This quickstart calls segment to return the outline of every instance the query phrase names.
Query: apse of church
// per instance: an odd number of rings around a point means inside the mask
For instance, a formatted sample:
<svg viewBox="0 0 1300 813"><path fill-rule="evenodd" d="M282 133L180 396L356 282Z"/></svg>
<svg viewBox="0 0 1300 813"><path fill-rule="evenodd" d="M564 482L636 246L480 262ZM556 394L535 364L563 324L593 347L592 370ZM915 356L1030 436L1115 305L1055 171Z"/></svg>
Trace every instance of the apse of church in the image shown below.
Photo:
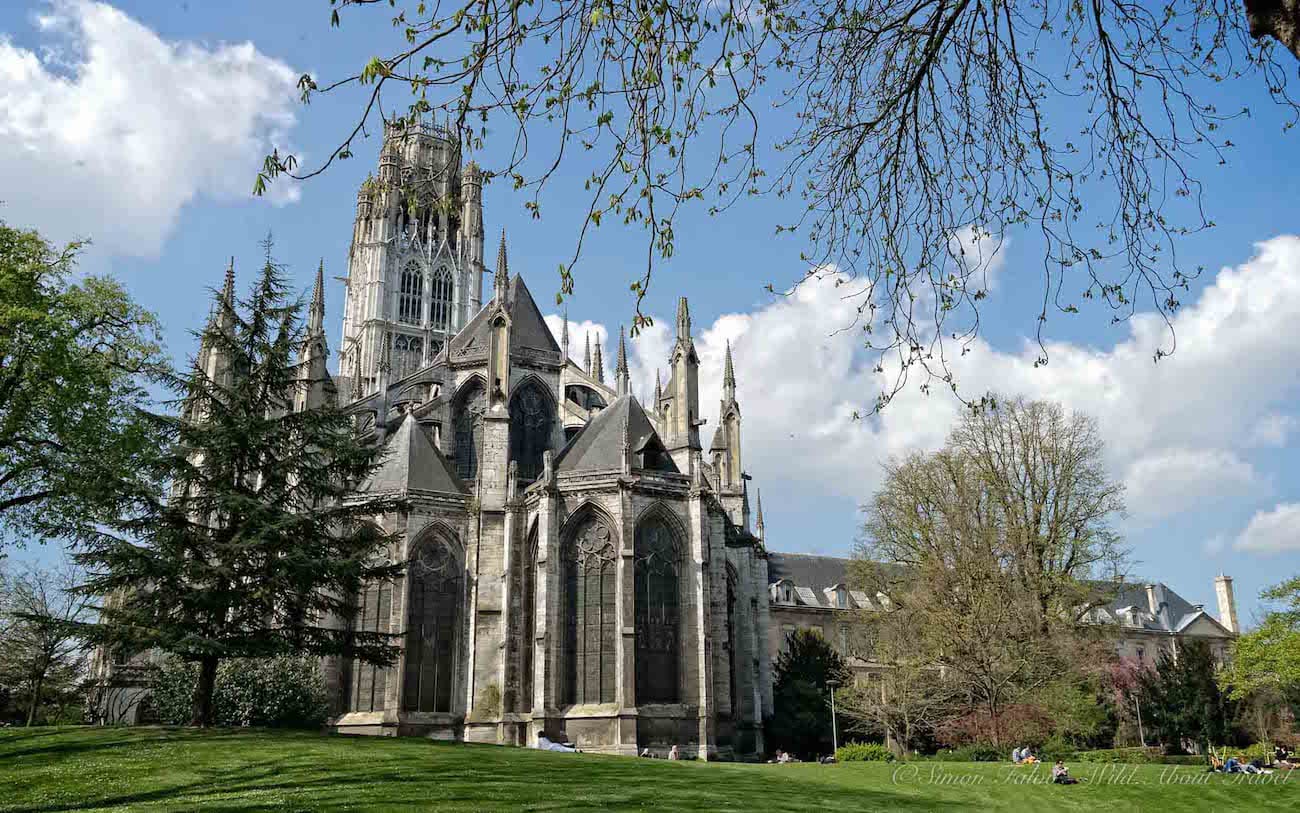
<svg viewBox="0 0 1300 813"><path fill-rule="evenodd" d="M487 301L483 302L481 177L435 127L388 131L377 175L362 185L347 278L339 374L329 390L304 399L340 398L385 451L382 465L362 488L406 497L410 511L374 520L401 540L387 555L406 566L400 578L363 587L354 629L391 634L401 653L392 667L330 659L323 666L337 708L333 724L339 732L423 736L529 746L544 736L589 750L629 754L680 747L706 758L762 752L762 718L771 711L766 551L749 527L747 479L740 470L739 409L729 354L722 427L707 455L700 442L699 367L686 300L681 299L667 380L648 407L632 396L625 337L620 335L613 387L605 383L599 343L586 342L583 365L571 359L567 318L557 342L525 283L510 267L506 237L502 233ZM414 207L399 202L394 186L418 180ZM310 352L318 368L325 354L323 333Z"/></svg>

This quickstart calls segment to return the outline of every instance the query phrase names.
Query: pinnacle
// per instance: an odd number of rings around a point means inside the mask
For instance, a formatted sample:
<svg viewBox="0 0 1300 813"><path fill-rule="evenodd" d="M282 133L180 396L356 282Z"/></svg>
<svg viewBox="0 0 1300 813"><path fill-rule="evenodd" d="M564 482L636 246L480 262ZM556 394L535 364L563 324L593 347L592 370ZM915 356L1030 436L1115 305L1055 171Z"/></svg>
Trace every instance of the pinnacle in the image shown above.
<svg viewBox="0 0 1300 813"><path fill-rule="evenodd" d="M620 326L620 332L618 352L616 368L616 373L628 374L628 365L626 353L626 346L625 331L624 327Z"/></svg>
<svg viewBox="0 0 1300 813"><path fill-rule="evenodd" d="M223 301L228 305L234 305L234 300L235 276L234 271L234 257L232 256L226 271L222 295Z"/></svg>
<svg viewBox="0 0 1300 813"><path fill-rule="evenodd" d="M505 228L502 229L497 259L497 263L494 281L494 291L499 304L504 303L509 276L508 267Z"/></svg>
<svg viewBox="0 0 1300 813"><path fill-rule="evenodd" d="M724 364L724 375L723 379L724 387L729 387L734 389L736 383L730 343L727 339Z"/></svg>

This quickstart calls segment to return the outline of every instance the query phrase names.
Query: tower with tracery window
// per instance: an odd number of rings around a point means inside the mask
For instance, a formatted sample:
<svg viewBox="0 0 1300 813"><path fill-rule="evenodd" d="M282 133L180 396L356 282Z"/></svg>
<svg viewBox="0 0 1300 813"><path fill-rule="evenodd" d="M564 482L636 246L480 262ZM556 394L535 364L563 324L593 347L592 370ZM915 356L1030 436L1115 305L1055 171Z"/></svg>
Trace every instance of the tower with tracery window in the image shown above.
<svg viewBox="0 0 1300 813"><path fill-rule="evenodd" d="M359 190L348 267L339 372L340 393L347 400L363 397L379 389L381 365L388 364L388 380L395 382L432 362L449 340L481 308L484 247L481 171L473 161L462 166L458 142L445 127L422 122L404 126L387 125L377 173L365 179Z"/></svg>

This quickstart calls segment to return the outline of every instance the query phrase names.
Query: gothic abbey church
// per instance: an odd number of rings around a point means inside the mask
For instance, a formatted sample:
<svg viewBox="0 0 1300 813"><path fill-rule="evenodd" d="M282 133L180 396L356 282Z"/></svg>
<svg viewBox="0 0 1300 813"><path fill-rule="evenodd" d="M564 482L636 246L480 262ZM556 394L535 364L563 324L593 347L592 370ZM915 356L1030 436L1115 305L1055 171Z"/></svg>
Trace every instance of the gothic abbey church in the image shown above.
<svg viewBox="0 0 1300 813"><path fill-rule="evenodd" d="M599 345L582 347L583 365L572 360L567 323L557 342L521 276L510 272L503 233L486 301L481 173L473 162L462 167L454 141L428 126L386 134L377 174L360 187L348 271L338 374L329 376L324 328L323 273L317 276L303 361L319 384L300 398L299 409L332 397L350 404L386 455L365 489L407 496L410 513L377 518L401 537L390 556L409 565L402 579L365 588L358 628L402 634L401 660L390 669L337 660L324 664L340 732L424 736L527 745L544 736L588 750L628 754L677 746L700 757L735 757L762 752L762 719L771 713L768 562L762 539L761 506L753 526L740 446L741 416L729 349L719 424L709 449L701 447L699 372L687 301L680 300L666 386L657 383L652 404L632 397L624 338L620 335L613 385L606 384ZM411 208L395 187L414 180L425 192Z"/></svg>

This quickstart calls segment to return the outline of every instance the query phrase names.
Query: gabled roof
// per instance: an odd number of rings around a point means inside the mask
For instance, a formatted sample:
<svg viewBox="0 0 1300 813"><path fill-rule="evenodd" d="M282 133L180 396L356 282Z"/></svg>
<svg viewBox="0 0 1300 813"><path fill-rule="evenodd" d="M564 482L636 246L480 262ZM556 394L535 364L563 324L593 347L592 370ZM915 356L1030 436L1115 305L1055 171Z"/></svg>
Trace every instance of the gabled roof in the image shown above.
<svg viewBox="0 0 1300 813"><path fill-rule="evenodd" d="M383 462L366 483L362 490L377 493L423 491L462 495L469 492L443 456L432 444L413 416L408 413L398 428L385 443Z"/></svg>
<svg viewBox="0 0 1300 813"><path fill-rule="evenodd" d="M628 450L635 454L654 446L662 449L663 445L644 409L630 394L616 399L607 407L594 416L560 452L555 461L556 471L622 470L622 458L625 438ZM662 463L656 468L661 471L680 472L667 454L655 455Z"/></svg>
<svg viewBox="0 0 1300 813"><path fill-rule="evenodd" d="M514 275L509 284L507 308L510 312L512 349L524 348L559 353L560 349L529 290L519 275ZM496 303L494 298L472 318L466 325L450 342L451 357L467 349L487 348L489 332L489 316Z"/></svg>

